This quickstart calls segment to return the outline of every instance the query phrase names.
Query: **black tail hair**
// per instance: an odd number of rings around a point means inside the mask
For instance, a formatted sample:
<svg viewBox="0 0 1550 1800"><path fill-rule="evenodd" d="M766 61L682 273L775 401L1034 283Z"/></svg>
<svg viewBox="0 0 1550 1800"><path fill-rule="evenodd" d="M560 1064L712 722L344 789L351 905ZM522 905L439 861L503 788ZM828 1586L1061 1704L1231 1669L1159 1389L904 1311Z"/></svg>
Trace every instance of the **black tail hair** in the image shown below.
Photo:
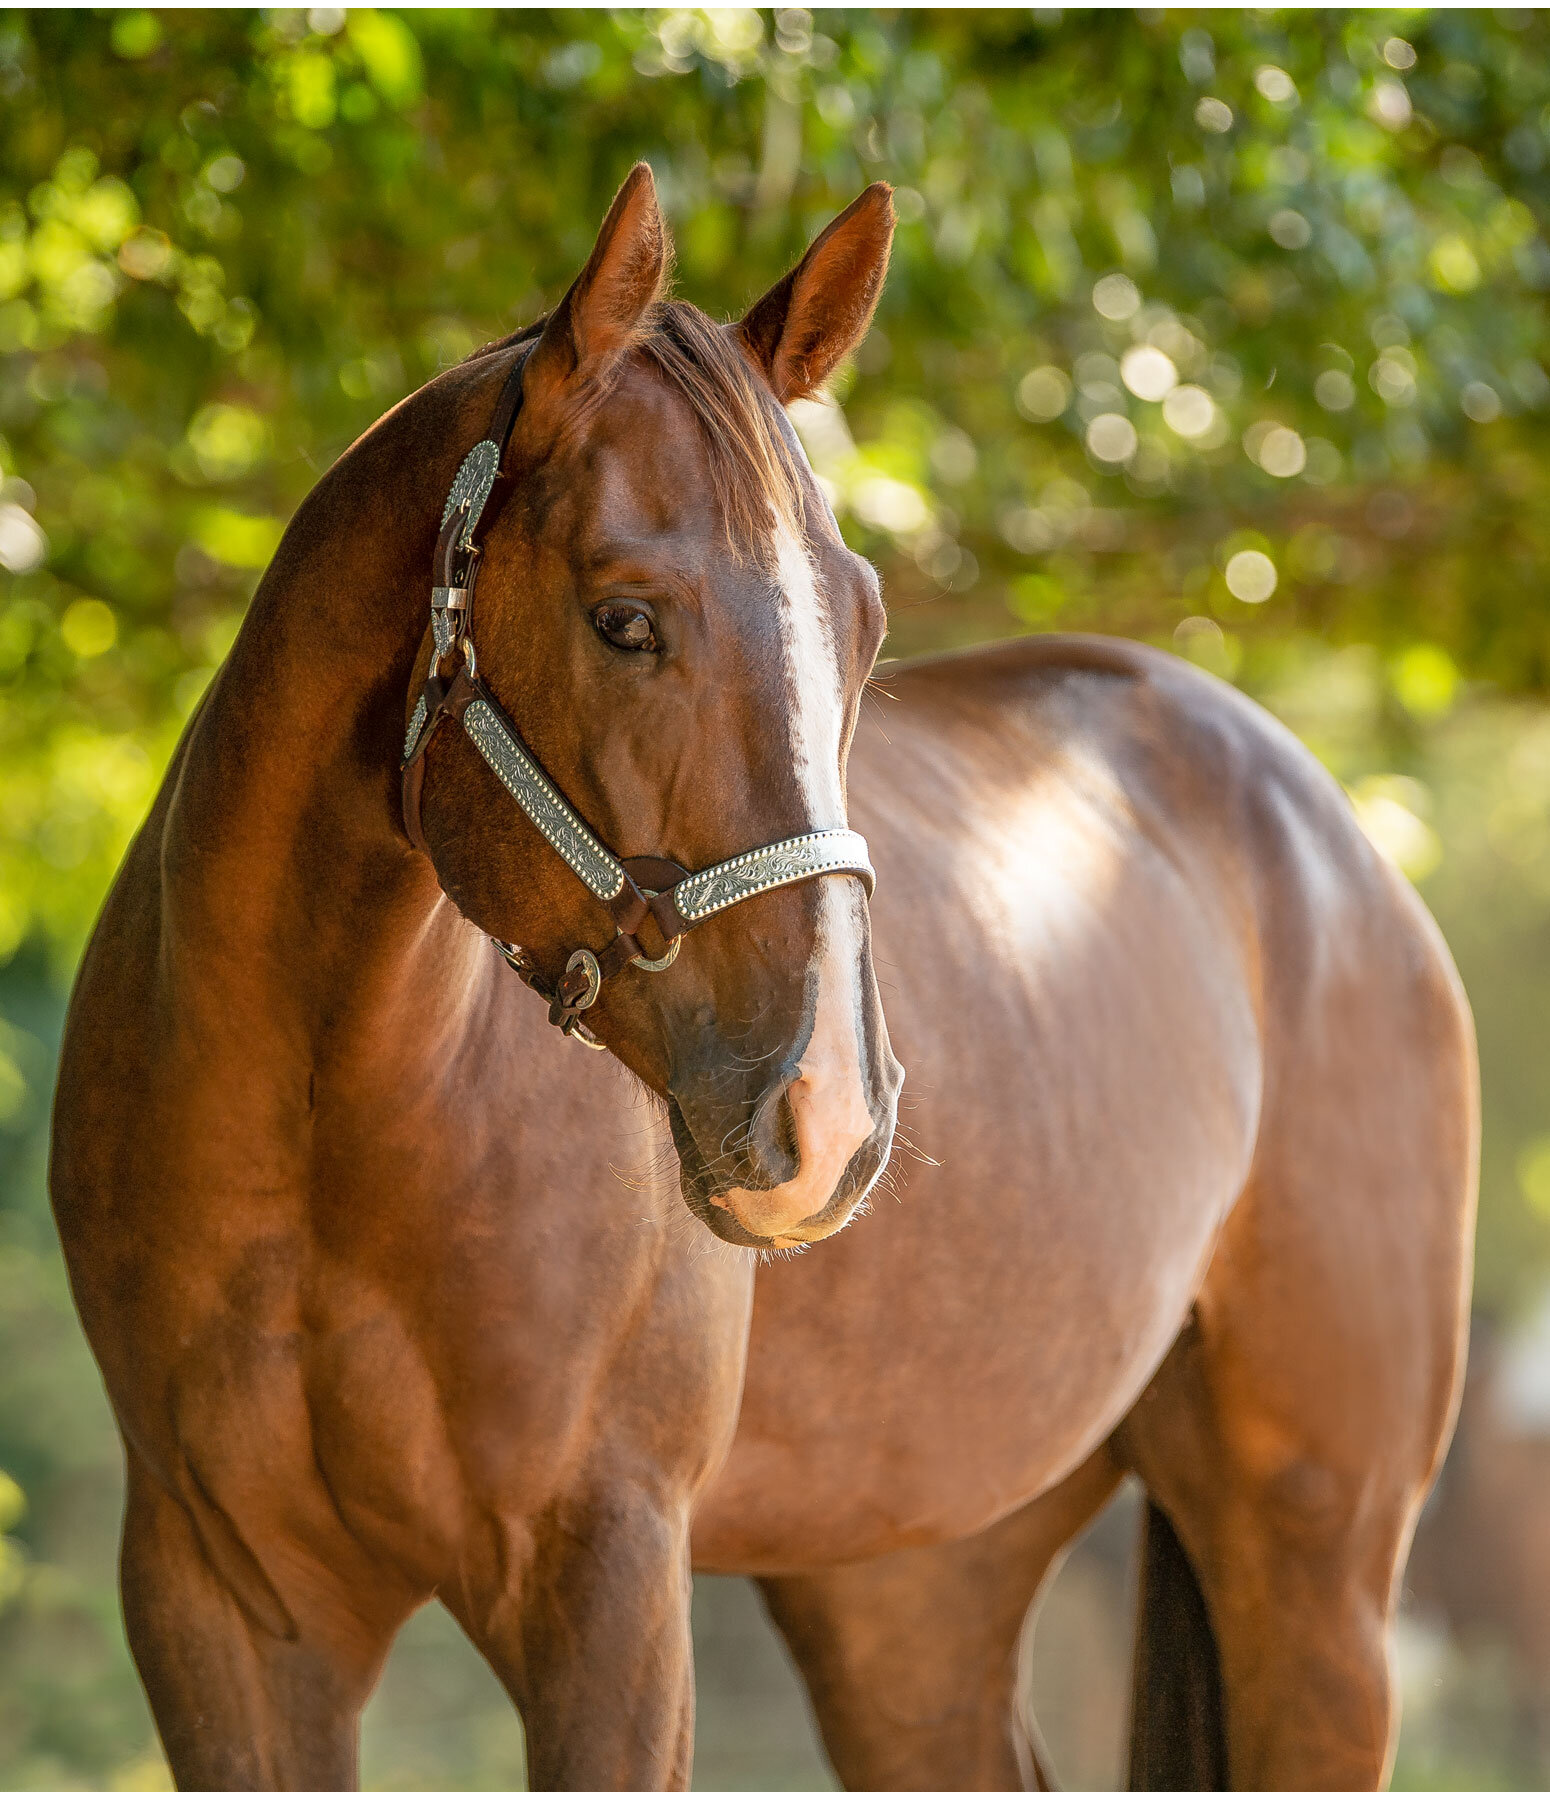
<svg viewBox="0 0 1550 1800"><path fill-rule="evenodd" d="M1129 1782L1131 1790L1182 1791L1226 1790L1229 1786L1218 1648L1199 1581L1168 1516L1148 1497L1144 1519L1133 1681Z"/></svg>

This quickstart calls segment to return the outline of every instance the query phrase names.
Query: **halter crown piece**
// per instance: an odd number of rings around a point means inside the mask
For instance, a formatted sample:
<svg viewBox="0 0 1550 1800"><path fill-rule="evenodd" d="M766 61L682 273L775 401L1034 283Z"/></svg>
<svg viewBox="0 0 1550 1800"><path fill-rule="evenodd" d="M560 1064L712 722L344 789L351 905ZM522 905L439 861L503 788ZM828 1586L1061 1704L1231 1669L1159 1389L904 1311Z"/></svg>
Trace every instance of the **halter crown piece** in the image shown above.
<svg viewBox="0 0 1550 1800"><path fill-rule="evenodd" d="M619 858L598 838L533 756L478 670L472 634L473 601L482 554L481 520L502 476L501 465L521 404L525 356L519 356L500 393L488 433L469 453L457 471L443 511L431 598L434 651L429 674L409 720L402 762L403 813L408 837L428 855L419 816L426 746L444 720L459 725L535 828L610 914L617 934L602 951L574 950L558 983L546 982L527 950L498 939L492 940L513 970L549 1003L550 1022L588 1047L603 1047L581 1020L607 981L630 966L657 973L676 960L683 935L704 920L760 893L832 873L857 875L871 895L875 878L863 837L845 827L812 831L749 850L695 873L661 857ZM664 945L653 958L637 936L649 916ZM456 659L455 672L444 678L441 668Z"/></svg>

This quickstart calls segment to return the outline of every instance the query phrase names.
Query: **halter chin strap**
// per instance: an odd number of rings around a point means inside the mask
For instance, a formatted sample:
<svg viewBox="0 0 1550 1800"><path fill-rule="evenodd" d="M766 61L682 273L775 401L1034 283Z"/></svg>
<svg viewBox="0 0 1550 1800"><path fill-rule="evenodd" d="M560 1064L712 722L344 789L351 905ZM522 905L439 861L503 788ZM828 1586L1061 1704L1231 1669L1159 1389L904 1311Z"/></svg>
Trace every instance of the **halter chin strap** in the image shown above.
<svg viewBox="0 0 1550 1800"><path fill-rule="evenodd" d="M864 838L844 827L808 832L747 851L693 874L663 857L619 858L599 839L525 746L515 726L479 674L472 636L473 601L482 552L480 521L502 476L501 465L522 401L523 354L502 387L489 431L458 467L442 516L430 607L435 648L429 675L411 713L402 760L403 813L409 839L428 856L420 815L425 750L442 722L459 725L532 824L613 918L617 934L601 953L584 948L574 951L558 984L547 983L525 948L492 939L511 967L549 1002L550 1021L581 1043L602 1047L580 1018L595 1002L604 982L632 965L655 973L675 961L683 935L706 919L760 893L832 873L857 875L871 895L875 879ZM637 935L649 916L664 946L651 957ZM462 660L448 680L439 673L443 664L460 654Z"/></svg>

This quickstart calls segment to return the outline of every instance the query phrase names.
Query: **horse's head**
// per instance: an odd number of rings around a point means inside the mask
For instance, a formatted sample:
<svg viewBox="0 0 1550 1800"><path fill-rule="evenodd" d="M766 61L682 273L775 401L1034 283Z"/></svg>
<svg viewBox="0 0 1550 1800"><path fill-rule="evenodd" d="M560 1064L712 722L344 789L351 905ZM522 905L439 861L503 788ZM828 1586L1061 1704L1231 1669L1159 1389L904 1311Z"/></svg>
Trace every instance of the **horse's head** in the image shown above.
<svg viewBox="0 0 1550 1800"><path fill-rule="evenodd" d="M506 466L515 479L486 539L476 607L477 668L568 802L621 858L662 857L694 871L779 840L846 825L845 762L863 688L884 633L884 615L873 569L847 549L781 408L814 390L865 334L885 273L893 222L889 190L875 185L825 230L797 266L734 327L660 297L671 251L648 169L640 164L621 188L586 267L532 343ZM688 1206L721 1238L759 1247L813 1242L845 1225L882 1170L890 1150L902 1073L891 1052L872 967L866 893L857 874L828 874L762 892L704 921L660 973L630 968L604 986L585 1024L668 1105ZM424 773L421 827L444 888L480 928L524 947L551 983L577 945L602 949L614 932L609 916L519 811L464 735L438 738ZM666 948L648 925L641 934L653 956Z"/></svg>

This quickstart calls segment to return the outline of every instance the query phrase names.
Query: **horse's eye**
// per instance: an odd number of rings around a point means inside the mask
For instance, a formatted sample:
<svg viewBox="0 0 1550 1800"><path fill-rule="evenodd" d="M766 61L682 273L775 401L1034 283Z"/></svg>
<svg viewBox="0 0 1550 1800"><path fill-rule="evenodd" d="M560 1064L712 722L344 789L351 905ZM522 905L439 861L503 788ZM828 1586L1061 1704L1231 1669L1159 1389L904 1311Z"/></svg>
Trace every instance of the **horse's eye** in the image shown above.
<svg viewBox="0 0 1550 1800"><path fill-rule="evenodd" d="M652 622L649 616L637 607L621 603L612 603L598 608L592 616L595 628L604 639L619 649L634 652L652 652L658 648Z"/></svg>

